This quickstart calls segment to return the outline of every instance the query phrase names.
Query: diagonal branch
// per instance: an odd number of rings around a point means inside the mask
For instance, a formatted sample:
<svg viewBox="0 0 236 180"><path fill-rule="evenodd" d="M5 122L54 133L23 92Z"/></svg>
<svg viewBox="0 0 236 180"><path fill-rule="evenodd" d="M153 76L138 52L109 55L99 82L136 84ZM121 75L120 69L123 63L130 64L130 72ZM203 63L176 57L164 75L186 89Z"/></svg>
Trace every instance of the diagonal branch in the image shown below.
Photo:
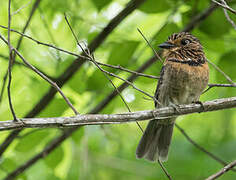
<svg viewBox="0 0 236 180"><path fill-rule="evenodd" d="M217 173L212 175L205 180L212 180L216 179L231 169L235 166L236 166L236 160L235 160L223 168L218 172Z"/></svg>
<svg viewBox="0 0 236 180"><path fill-rule="evenodd" d="M36 68L27 61L16 49L16 48L11 47L13 51L17 54L28 67L40 76L46 81L52 85L52 87L54 87L61 95L64 99L68 105L74 112L75 114L79 114L78 113L68 98L66 97L57 84L50 79L42 73ZM7 40L0 34L0 39L2 39L7 45ZM15 121L15 118L14 119Z"/></svg>
<svg viewBox="0 0 236 180"><path fill-rule="evenodd" d="M122 11L113 18L101 32L90 44L89 47L91 53L95 51L103 42L114 29L129 15L137 8L143 3L147 0L131 0ZM82 58L77 58L60 76L56 79L56 83L57 83L59 87L61 87L72 77L74 73L78 71L81 66L83 65L86 60ZM50 88L49 90L40 100L34 107L26 116L27 117L33 117L42 111L51 101L54 97L57 91L53 88ZM19 134L21 130L15 130L10 134L0 146L0 157L3 153L15 138Z"/></svg>
<svg viewBox="0 0 236 180"><path fill-rule="evenodd" d="M230 7L225 3L221 3L215 0L212 0L212 2L213 2L219 6L220 6L225 9L235 14L236 14L236 10L235 10Z"/></svg>
<svg viewBox="0 0 236 180"><path fill-rule="evenodd" d="M205 153L210 157L220 163L225 166L227 165L227 162L224 161L218 157L214 154L208 151L203 147L198 144L190 138L186 132L177 124L174 125L177 127L177 128L183 135L188 141L201 151ZM231 169L234 171L236 171L235 169Z"/></svg>
<svg viewBox="0 0 236 180"><path fill-rule="evenodd" d="M30 167L44 156L43 155L47 156L50 152L56 148L67 138L75 131L79 128L77 127L64 132L61 136L56 137L53 142L52 142L44 149L38 154L37 154L31 159L15 170L11 173L9 175L10 179L11 177L15 177ZM209 16L217 7L217 5L211 4L209 8L207 8L203 11L194 17L186 26L183 30L186 31L190 31L198 24L203 20ZM117 92L113 91L102 101L93 109L90 112L91 114L100 112L104 107L108 104L117 96ZM0 157L7 148L18 134L20 133L20 130L15 130L9 135L0 147ZM143 72L147 69L156 61L154 56L149 59L143 65L138 68L136 71L140 73ZM43 101L46 101L46 105L52 98L49 97L54 96L53 92L50 89L50 93L49 93L45 96L48 98L43 98L41 103L40 101L39 106L39 108L41 108L41 104L40 103L44 104ZM120 92L124 90L129 85L126 83L121 84L118 88ZM131 83L132 82L138 77L136 74L132 74L128 79ZM36 115L36 114L42 110L38 111L31 110L33 112L28 114L28 117L32 117ZM110 23L109 27L114 27L114 22L111 22L114 20L115 22L114 18ZM100 37L104 37L104 35L100 35ZM36 107L33 109L37 109L37 105ZM121 18L116 18L119 19ZM120 23L119 21L118 24Z"/></svg>

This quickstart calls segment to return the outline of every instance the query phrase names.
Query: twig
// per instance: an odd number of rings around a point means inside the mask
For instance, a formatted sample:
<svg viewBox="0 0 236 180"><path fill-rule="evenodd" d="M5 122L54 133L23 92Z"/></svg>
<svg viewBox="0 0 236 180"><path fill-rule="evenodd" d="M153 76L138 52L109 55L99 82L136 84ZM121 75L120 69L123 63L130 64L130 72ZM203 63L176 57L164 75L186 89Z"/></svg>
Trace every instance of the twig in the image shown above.
<svg viewBox="0 0 236 180"><path fill-rule="evenodd" d="M4 90L6 85L6 81L8 76L8 70L7 70L3 78L1 91L0 94L0 104L2 102Z"/></svg>
<svg viewBox="0 0 236 180"><path fill-rule="evenodd" d="M227 79L229 83L234 84L235 84L231 78L225 73L216 65L209 60L207 58L208 63L209 63L219 72Z"/></svg>
<svg viewBox="0 0 236 180"><path fill-rule="evenodd" d="M125 105L125 107L129 110L127 111L131 112L131 110L123 97L117 88L107 74L107 72L99 66L99 65L96 61L93 54L91 54L88 48L88 47L84 46L87 48L85 49L80 45L79 41L72 28L67 18L66 14L64 14L65 19L77 43L77 44L84 53L85 54L86 54L95 66L101 71L111 84L117 92L119 95L122 101ZM139 123L137 122L136 122L141 131L143 132L143 130Z"/></svg>
<svg viewBox="0 0 236 180"><path fill-rule="evenodd" d="M208 155L209 157L215 160L221 164L225 166L227 165L227 162L226 162L218 157L212 153L208 151L204 148L191 139L188 135L184 130L185 129L181 128L178 124L175 124L175 125L177 128L183 135L188 141L201 151ZM234 171L236 171L235 169L231 169Z"/></svg>
<svg viewBox="0 0 236 180"><path fill-rule="evenodd" d="M146 1L144 0L131 0L121 12L110 21L107 25L91 43L90 42L89 48L92 52L98 48L107 37L124 19L137 8L143 3ZM62 87L83 64L86 61L82 58L78 58L76 59L81 61L75 61L58 77L55 81L58 83L59 87ZM52 86L49 90L40 100L31 110L26 116L27 117L33 117L42 111L42 109L46 107L51 101L57 92ZM4 153L11 143L15 138L21 131L20 130L16 130L12 132L11 132L8 136L3 142L0 146L0 157ZM146 65L145 66L141 68L141 70L146 68L148 64L152 64L149 62L144 64ZM101 108L97 107L94 112L95 112ZM28 164L27 168L28 167L30 167L34 162L32 164ZM135 78L131 78L134 79L137 77L138 76L131 76ZM138 72L142 72L144 71L140 71ZM110 102L110 100L107 101Z"/></svg>
<svg viewBox="0 0 236 180"><path fill-rule="evenodd" d="M61 95L69 106L73 110L75 114L79 114L78 113L70 101L64 94L56 83L51 80L46 76L43 74L36 68L27 61L16 49L12 47L12 51L13 49L14 51L22 60L29 68L35 72L40 76L54 87ZM6 39L0 34L0 39L1 39L6 43L7 43Z"/></svg>
<svg viewBox="0 0 236 180"><path fill-rule="evenodd" d="M30 0L28 3L22 6L14 12L12 13L12 17L13 16L18 13L23 9L27 7L28 5L32 3L32 0Z"/></svg>
<svg viewBox="0 0 236 180"><path fill-rule="evenodd" d="M236 160L235 160L223 168L218 172L217 173L212 175L205 180L212 180L216 179L231 169L235 166L236 166Z"/></svg>
<svg viewBox="0 0 236 180"><path fill-rule="evenodd" d="M208 88L201 94L203 94L210 90L211 88L216 87L236 87L236 86L235 82L234 84L208 84Z"/></svg>
<svg viewBox="0 0 236 180"><path fill-rule="evenodd" d="M211 1L213 2L225 9L228 10L233 13L236 14L236 10L235 10L231 8L225 3L224 4L217 2L219 1L213 0Z"/></svg>
<svg viewBox="0 0 236 180"><path fill-rule="evenodd" d="M36 0L31 11L28 19L22 31L22 34L24 34L29 25L35 11L39 4L41 0ZM17 50L21 47L20 46L23 38L22 35L18 41L16 48ZM1 90L1 94L5 93L4 92L4 90L6 85L6 81L3 81L2 89ZM13 53L12 58L12 65L10 66L14 66L15 62L15 53ZM11 32L11 28L5 27L4 28L8 30L9 33L9 29ZM8 70L5 75L4 76L4 77L8 76Z"/></svg>
<svg viewBox="0 0 236 180"><path fill-rule="evenodd" d="M235 30L236 30L236 25L232 19L230 18L228 13L226 9L224 8L223 7L223 11L227 20L229 21ZM222 4L227 5L225 1L223 0L221 0Z"/></svg>
<svg viewBox="0 0 236 180"><path fill-rule="evenodd" d="M152 46L145 36L144 35L138 27L137 29L138 31L141 35L148 45L152 50L155 55L160 61L160 63L161 61L163 65L163 62L161 58L156 51Z"/></svg>
<svg viewBox="0 0 236 180"><path fill-rule="evenodd" d="M11 87L12 74L11 70L12 71L13 56L12 51L12 47L10 41L10 34L11 30L10 32L11 27L10 29L11 23L11 0L8 0L8 41L5 42L8 44L9 50L9 57L8 74L8 84L7 88L8 92L8 97L10 109L14 119L14 121L17 121L17 118L12 104L11 95L11 89L10 91Z"/></svg>
<svg viewBox="0 0 236 180"><path fill-rule="evenodd" d="M93 47L93 51L102 43L107 36L127 15L131 13L133 9L137 8L142 2L135 3L131 1L136 5L130 4L120 13L114 18L111 21L104 29L100 34L92 43L89 47ZM31 159L21 166L20 166L12 172L13 176L11 177L15 177L24 171L35 163L42 157L42 153L48 155L49 152L48 149L53 150L60 145L62 141L63 141L71 135L71 133L79 128L72 129L66 131L62 136L56 137L52 143L51 143L43 150L38 154L37 154ZM212 13L217 7L216 5L212 5L208 8L207 8L202 12L194 17L185 27L182 31L190 31L198 24ZM40 101L27 115L27 117L32 117L38 114L53 98L56 92L52 87ZM59 82L64 81L59 85L61 86L71 77L74 72L80 68L83 63L83 62L77 64L73 63L67 70L63 75L58 78ZM106 105L110 103L112 99L116 97L117 93L116 91L112 91L109 95L102 100L95 108L90 111L91 114L100 112ZM3 142L0 147L0 157L4 153L9 146L17 135L19 134L21 130L14 130ZM151 57L141 66L137 70L138 73L144 72L148 68L156 61L155 57ZM124 83L117 88L121 91L128 87L128 83ZM132 83L137 77L137 75L133 74L127 79ZM70 73L68 76L68 71ZM69 134L64 134L67 132ZM54 143L56 141L59 143Z"/></svg>
<svg viewBox="0 0 236 180"><path fill-rule="evenodd" d="M158 158L158 162L161 168L169 180L173 180L171 176L170 175L167 170L159 159Z"/></svg>
<svg viewBox="0 0 236 180"><path fill-rule="evenodd" d="M232 97L230 98L226 98L218 99L211 101L204 102L202 105L196 103L185 105L179 105L179 112L177 112L171 107L158 108L158 109L125 113L121 114L91 114L79 115L71 117L63 117L41 118L24 118L20 119L24 122L23 126L20 122L6 121L0 121L0 131L20 128L24 127L25 128L53 128L51 127L70 128L75 127L83 125L94 125L113 124L128 123L138 121L144 121L156 119L157 120L163 120L168 118L195 113L203 112L207 112L220 110L232 108L236 108L236 97Z"/></svg>
<svg viewBox="0 0 236 180"><path fill-rule="evenodd" d="M54 45L42 42L39 41L34 38L27 35L19 32L13 29L11 29L11 31L16 33L33 41L40 45L43 45L57 50L65 53L79 58L83 58L89 60L90 60L90 58L85 56L79 55L75 53L63 49L55 46ZM98 64L104 66L120 70L124 71L140 76L146 77L148 78L159 79L159 77L151 75L149 75L137 72L123 67L119 65L114 65L102 63L97 61ZM7 27L0 25L1 28L7 29Z"/></svg>

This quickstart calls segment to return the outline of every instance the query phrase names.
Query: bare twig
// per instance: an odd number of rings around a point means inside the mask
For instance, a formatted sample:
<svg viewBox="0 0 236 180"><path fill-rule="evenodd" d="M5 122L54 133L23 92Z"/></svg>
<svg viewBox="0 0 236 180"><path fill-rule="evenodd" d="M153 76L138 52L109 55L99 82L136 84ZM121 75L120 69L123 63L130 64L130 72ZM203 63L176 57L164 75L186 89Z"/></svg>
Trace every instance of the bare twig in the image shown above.
<svg viewBox="0 0 236 180"><path fill-rule="evenodd" d="M165 174L166 176L169 180L173 180L171 176L170 175L167 170L159 159L158 158L158 162L161 168Z"/></svg>
<svg viewBox="0 0 236 180"><path fill-rule="evenodd" d="M235 160L223 168L215 174L212 175L205 180L215 180L216 179L231 169L235 166L236 166L236 160Z"/></svg>
<svg viewBox="0 0 236 180"><path fill-rule="evenodd" d="M7 176L10 178L15 177L30 167L40 159L45 156L57 147L76 130L79 128L74 128L69 130L68 130L60 136L56 137L53 142L52 142L44 149L38 154L37 154L31 159L21 166L20 166ZM122 12L113 19L111 21L104 29L97 38L93 41L91 45L93 51L100 45L111 31L134 9L142 3L141 1L137 1L138 3L133 4L133 0ZM212 5L208 8L207 8L202 12L194 17L186 26L182 31L190 31L198 24L207 17L215 10L217 6ZM36 115L51 101L55 94L53 87L45 95L41 100L27 115L27 117L32 117ZM67 70L63 75L58 78L58 82L63 81L63 83L58 84L61 86L71 77L74 72L80 68L83 63L83 62L77 64L73 63ZM97 113L101 111L106 105L110 103L112 99L116 97L118 91L112 91L109 95L102 100L95 108L90 111L90 113ZM20 130L14 130L4 141L0 147L0 156L5 152L7 148L18 134L20 133ZM154 56L152 57L136 70L140 73L143 72L148 68L156 61ZM125 89L129 85L126 83L124 83L118 87L120 92ZM127 79L132 83L137 77L137 75L133 74ZM69 70L71 72L68 74Z"/></svg>
<svg viewBox="0 0 236 180"><path fill-rule="evenodd" d="M119 95L122 101L125 105L125 107L129 110L127 111L131 112L131 110L123 97L117 88L107 74L107 71L106 71L100 67L98 63L96 61L93 54L90 53L90 51L86 45L85 47L87 48L85 49L80 45L79 41L72 28L67 18L66 14L64 14L65 19L77 43L77 44L80 48L84 54L86 54L95 66L101 71L111 84L117 92ZM136 122L140 130L143 132L143 130L139 123L137 122Z"/></svg>
<svg viewBox="0 0 236 180"><path fill-rule="evenodd" d="M143 3L146 1L144 0L131 0L121 12L110 21L107 25L91 43L90 42L89 48L91 52L95 51L102 43L113 30L131 13L138 7ZM58 83L59 87L62 87L83 64L86 60L82 58L77 58L56 80L57 84ZM49 90L32 109L26 116L27 117L33 117L42 111L42 109L46 107L51 101L57 92L53 87L49 89ZM4 153L7 148L15 138L21 131L20 130L16 130L9 134L9 135L5 140L0 146L0 156ZM143 70L150 64L154 62L147 62L149 63L145 63L145 67L144 65L139 72L143 72ZM96 112L98 110L102 109L104 104L93 110L92 112ZM30 167L33 163L37 161L38 159L32 163L28 164L27 167ZM136 76L132 76L132 79L134 79L138 76L134 75ZM107 101L110 102L112 98L111 99ZM113 96L114 97L117 95Z"/></svg>
<svg viewBox="0 0 236 180"><path fill-rule="evenodd" d="M164 63L163 62L161 58L156 51L152 46L148 40L147 39L139 28L137 28L138 31L141 35L148 45L152 50L155 55L160 61L160 62Z"/></svg>
<svg viewBox="0 0 236 180"><path fill-rule="evenodd" d="M13 29L11 29L11 31L16 33L33 41L37 43L38 44L46 46L57 50L65 53L79 58L79 57L82 58L86 59L90 61L91 59L88 57L80 55L58 47L54 46L54 45L42 42L39 41L34 38L27 35L19 32ZM98 64L104 66L120 70L128 72L136 75L145 77L149 78L158 79L159 77L151 75L149 75L137 72L123 67L119 65L114 65L102 63L97 61ZM7 29L8 28L2 25L0 25L1 28Z"/></svg>
<svg viewBox="0 0 236 180"><path fill-rule="evenodd" d="M64 94L56 83L51 80L46 76L43 74L36 68L27 61L16 49L12 47L12 51L13 49L14 51L22 60L29 68L35 72L40 76L54 87L61 95L65 100L66 102L69 106L73 110L75 114L79 114L78 113L70 101ZM7 43L6 39L0 34L0 39L1 39L6 43Z"/></svg>
<svg viewBox="0 0 236 180"><path fill-rule="evenodd" d="M8 3L8 42L5 42L8 44L9 50L9 57L8 74L8 84L7 88L8 92L8 97L10 109L14 119L14 121L17 121L17 118L15 112L13 108L11 97L11 90L10 92L11 87L12 73L11 74L13 61L12 47L10 41L10 34L11 30L10 32L11 27L10 29L11 23L11 0L9 0ZM5 77L4 78L5 80Z"/></svg>
<svg viewBox="0 0 236 180"><path fill-rule="evenodd" d="M208 84L208 88L201 94L203 94L210 90L211 88L216 87L236 87L236 83L232 84Z"/></svg>
<svg viewBox="0 0 236 180"><path fill-rule="evenodd" d="M235 10L230 7L225 3L221 3L215 0L212 0L212 2L213 2L225 9L228 10L233 13L236 14L236 10ZM222 2L222 1L221 0L221 2Z"/></svg>
<svg viewBox="0 0 236 180"><path fill-rule="evenodd" d="M95 125L112 124L116 124L133 122L137 121L158 120L163 120L172 117L189 114L201 112L207 112L220 110L232 108L236 108L236 97L232 97L230 98L226 98L218 99L211 101L204 102L202 105L195 103L186 105L179 105L179 112L177 112L171 107L158 108L158 109L142 111L132 112L120 114L93 114L79 115L71 117L63 117L41 118L24 118L20 119L25 123L23 124L18 122L8 121L0 121L0 131L20 128L24 127L25 128L38 128L61 127L70 128L75 127L83 125ZM202 106L205 108L202 110Z"/></svg>
<svg viewBox="0 0 236 180"><path fill-rule="evenodd" d="M185 129L181 128L178 124L175 124L175 125L177 128L183 135L188 141L201 151L208 155L209 157L215 160L225 166L227 165L227 162L226 162L215 155L204 148L191 139L188 135L184 130ZM236 170L232 169L234 171L236 171Z"/></svg>
<svg viewBox="0 0 236 180"><path fill-rule="evenodd" d="M8 69L3 78L1 91L0 94L0 104L2 102L4 90L6 85L6 81L8 76Z"/></svg>
<svg viewBox="0 0 236 180"><path fill-rule="evenodd" d="M29 25L35 11L39 4L41 0L36 0L31 11L28 19L22 31L23 35L24 34ZM18 41L16 48L17 50L21 47L20 46L23 38L22 35ZM6 81L3 80L3 86L2 84L1 94L5 93L4 92L4 90L6 85ZM12 66L14 66L15 60L15 53L13 53L12 58ZM9 29L11 32L11 28L6 27L4 28L8 30L9 33ZM9 76L8 75L8 70L4 76L5 77ZM2 96L1 97L2 99Z"/></svg>
<svg viewBox="0 0 236 180"><path fill-rule="evenodd" d="M12 17L13 16L18 13L23 9L27 7L28 5L32 3L32 0L30 0L28 3L22 6L14 12L12 13Z"/></svg>
<svg viewBox="0 0 236 180"><path fill-rule="evenodd" d="M232 19L230 17L226 9L224 8L223 7L223 11L227 20L229 21L235 30L236 30L236 25ZM223 0L221 0L222 4L225 4L223 5L227 6L226 2Z"/></svg>

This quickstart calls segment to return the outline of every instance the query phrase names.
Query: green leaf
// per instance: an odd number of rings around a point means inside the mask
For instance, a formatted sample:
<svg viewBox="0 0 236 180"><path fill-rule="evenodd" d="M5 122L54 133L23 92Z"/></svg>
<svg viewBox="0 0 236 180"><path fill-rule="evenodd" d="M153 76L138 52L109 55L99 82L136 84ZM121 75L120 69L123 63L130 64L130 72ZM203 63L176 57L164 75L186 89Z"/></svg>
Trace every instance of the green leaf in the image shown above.
<svg viewBox="0 0 236 180"><path fill-rule="evenodd" d="M66 109L70 108L69 107L65 101L64 99L60 98L54 98L51 102L41 114L40 112L40 117L58 117L62 115Z"/></svg>
<svg viewBox="0 0 236 180"><path fill-rule="evenodd" d="M87 90L92 91L100 91L105 88L108 87L107 84L108 81L104 74L100 70L96 69L98 70L95 70L93 74L89 77L87 83L88 81L87 86Z"/></svg>
<svg viewBox="0 0 236 180"><path fill-rule="evenodd" d="M104 6L105 6L109 4L112 0L92 0L93 4L95 5L99 12Z"/></svg>
<svg viewBox="0 0 236 180"><path fill-rule="evenodd" d="M229 32L230 28L232 28L231 24L227 21L222 10L221 9L217 9L219 10L214 11L211 16L210 16L204 21L200 24L199 29L204 32L208 34L208 35L213 37L218 38L224 35Z"/></svg>
<svg viewBox="0 0 236 180"><path fill-rule="evenodd" d="M84 127L80 127L82 128L78 128L80 129L78 130L72 134L71 139L72 137L72 139L76 144L80 144L80 142L84 135Z"/></svg>
<svg viewBox="0 0 236 180"><path fill-rule="evenodd" d="M109 58L108 59L108 64L112 64L116 65L127 66L133 54L138 46L140 42L138 41L123 41L119 43L114 43L114 45L112 47Z"/></svg>
<svg viewBox="0 0 236 180"><path fill-rule="evenodd" d="M35 149L42 141L46 141L45 140L49 134L49 131L51 130L45 129L43 130L37 131L29 134L24 137L20 138L20 142L19 140L18 142L15 149L16 150L20 152L24 152L31 151L33 146ZM30 131L32 131L31 129Z"/></svg>
<svg viewBox="0 0 236 180"><path fill-rule="evenodd" d="M63 160L64 152L62 146L60 146L58 147L45 158L45 161L47 165L53 169L55 169L58 164Z"/></svg>

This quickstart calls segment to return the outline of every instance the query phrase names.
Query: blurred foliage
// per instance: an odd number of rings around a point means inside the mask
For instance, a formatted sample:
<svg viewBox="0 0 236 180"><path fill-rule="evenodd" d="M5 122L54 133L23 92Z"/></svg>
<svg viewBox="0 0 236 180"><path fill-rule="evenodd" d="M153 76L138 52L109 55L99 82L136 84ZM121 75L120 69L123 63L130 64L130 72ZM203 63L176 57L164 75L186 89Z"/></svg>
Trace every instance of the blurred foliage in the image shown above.
<svg viewBox="0 0 236 180"><path fill-rule="evenodd" d="M35 180L84 179L88 180L97 179L108 180L112 179L117 180L127 179L134 180L161 180L167 179L158 165L141 160L137 160L135 156L135 149L142 134L136 124L131 124L100 126L92 126L81 128L47 157L42 159L18 177L22 179ZM158 44L164 41L171 33L179 31L198 13L209 7L210 2L203 0L149 0L124 20L109 36L106 40L95 52L96 61L117 65L121 65L130 69L135 70L153 55L151 50L136 29L140 28L147 38L152 41L152 45L156 50ZM55 1L43 0L36 11L26 33L37 39L77 53L81 52L78 48L74 39L64 19L64 13L66 13L80 41L87 43L91 42L102 29L126 4L129 0L59 0ZM193 139L207 149L228 162L235 159L236 139L236 114L235 109L206 113L194 114L178 118L177 123L182 126ZM207 57L216 64L235 81L236 33L224 16L223 11L219 8L191 32L199 38L203 45ZM220 169L222 165L213 160L190 144L176 129L175 131L168 162L164 163L174 179L189 180L203 179ZM91 63L85 63L82 67L63 87L63 91L80 113L87 113L92 109L114 89L104 75ZM0 160L0 179L40 151L54 138L61 134L61 130L55 129L47 129L39 130L27 129L22 132ZM12 87L12 101L18 117L24 117L48 90L50 86L33 72L23 66L14 65ZM56 78L73 62L75 58L50 48L39 45L25 38L19 50L29 62L50 76ZM153 101L145 99L143 94L129 87L122 93L132 111L154 109ZM12 12L16 12L19 8L24 7L12 17L12 28L21 31L27 20L34 1L28 4L29 0L12 1ZM38 115L42 117L63 116L72 116L73 113L61 97L57 94L52 102ZM214 88L202 95L201 100L203 101L226 97L236 96L236 90L232 88ZM102 113L115 113L128 112L118 95L114 100L105 107ZM156 87L156 80L139 77L134 84L149 93L153 94ZM0 107L0 115L2 121L12 119L8 104L6 89ZM210 65L210 83L227 83L224 77ZM7 26L7 1L0 1L0 24ZM7 70L8 60L0 56L0 87L2 87L3 77ZM155 75L159 75L161 65L158 61L144 73ZM0 55L8 57L8 47L0 40ZM223 180L236 179L236 174L231 171L219 178ZM115 69L104 68L124 78L130 74ZM13 46L15 47L20 36L11 32ZM5 131L0 134L0 143L4 140L10 132ZM116 86L121 85L121 81L111 77ZM0 33L7 37L7 31L0 28ZM229 5L236 10L236 4L235 0ZM236 22L236 15L229 13L230 17ZM145 127L146 122L142 122L141 127ZM22 62L17 56L17 62Z"/></svg>

